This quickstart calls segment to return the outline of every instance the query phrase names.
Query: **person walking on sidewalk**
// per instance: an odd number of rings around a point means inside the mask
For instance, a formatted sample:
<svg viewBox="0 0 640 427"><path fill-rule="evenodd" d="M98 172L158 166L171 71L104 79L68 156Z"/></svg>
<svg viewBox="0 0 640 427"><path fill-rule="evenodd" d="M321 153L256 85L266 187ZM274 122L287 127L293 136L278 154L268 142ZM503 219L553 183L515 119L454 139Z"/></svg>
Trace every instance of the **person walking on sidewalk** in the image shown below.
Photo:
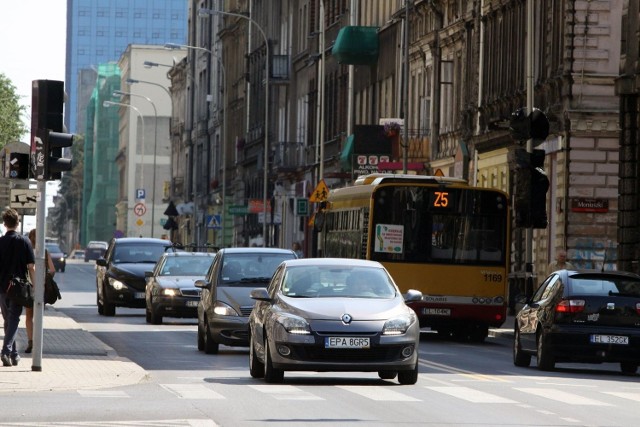
<svg viewBox="0 0 640 427"><path fill-rule="evenodd" d="M27 307L25 310L25 323L28 341L28 345L24 352L27 353L31 353L33 346L33 315L34 311L32 307ZM45 248L45 258L46 274L51 274L52 278L55 274L55 267L48 251ZM35 252L36 246L36 228L29 231L28 238Z"/></svg>
<svg viewBox="0 0 640 427"><path fill-rule="evenodd" d="M23 307L7 298L7 289L10 280L15 276L25 279L28 273L31 283L35 283L35 257L31 243L16 231L19 223L19 215L15 209L6 209L1 216L6 230L5 236L0 237L0 303L4 324L4 337L0 356L3 366L14 366L18 365L20 358L16 348L15 340Z"/></svg>

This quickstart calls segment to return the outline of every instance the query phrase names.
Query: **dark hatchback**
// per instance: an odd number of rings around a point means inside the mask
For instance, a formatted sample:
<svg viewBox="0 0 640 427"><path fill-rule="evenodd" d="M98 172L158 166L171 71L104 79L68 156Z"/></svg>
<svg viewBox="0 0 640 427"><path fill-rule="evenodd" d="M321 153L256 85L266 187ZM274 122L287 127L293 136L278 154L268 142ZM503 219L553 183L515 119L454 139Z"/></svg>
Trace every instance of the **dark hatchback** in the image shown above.
<svg viewBox="0 0 640 427"><path fill-rule="evenodd" d="M145 291L146 285L145 272L152 268L166 251L174 251L172 244L169 240L151 238L118 238L112 239L104 256L96 260L96 285L98 314L108 316L115 316L116 307L146 308Z"/></svg>
<svg viewBox="0 0 640 427"><path fill-rule="evenodd" d="M60 246L56 243L46 243L45 245L46 249L50 256L52 260L55 270L59 272L65 272L66 266L66 254L61 250Z"/></svg>
<svg viewBox="0 0 640 427"><path fill-rule="evenodd" d="M538 369L547 371L554 369L556 363L563 362L596 363L610 362L619 363L623 373L633 374L637 371L640 360L640 275L625 272L582 270L558 270L549 276L516 316L514 334L513 357L515 366L529 366L532 356L536 356Z"/></svg>
<svg viewBox="0 0 640 427"><path fill-rule="evenodd" d="M194 252L169 252L163 254L153 270L146 272L146 323L161 324L164 316L178 318L197 318L197 306L200 299L200 290L193 285L196 280L204 278L212 263L216 253Z"/></svg>

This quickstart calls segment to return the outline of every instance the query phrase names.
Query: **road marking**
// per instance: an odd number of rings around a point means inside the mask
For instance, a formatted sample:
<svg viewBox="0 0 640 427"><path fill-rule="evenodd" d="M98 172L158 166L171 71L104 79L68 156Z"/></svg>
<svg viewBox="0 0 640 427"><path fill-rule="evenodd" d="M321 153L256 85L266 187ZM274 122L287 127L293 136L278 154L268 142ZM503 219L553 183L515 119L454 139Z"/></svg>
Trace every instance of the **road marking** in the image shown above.
<svg viewBox="0 0 640 427"><path fill-rule="evenodd" d="M161 386L181 399L197 399L216 400L225 399L225 397L205 386L200 384L161 384Z"/></svg>
<svg viewBox="0 0 640 427"><path fill-rule="evenodd" d="M612 405L578 395L573 394L562 391L549 388L513 388L515 390L560 402L572 405L595 406L612 406Z"/></svg>
<svg viewBox="0 0 640 427"><path fill-rule="evenodd" d="M250 385L250 387L259 392L267 394L279 400L324 400L323 398L314 395L294 386L282 385Z"/></svg>
<svg viewBox="0 0 640 427"><path fill-rule="evenodd" d="M513 400L488 393L478 390L466 387L425 387L425 388L442 393L474 403L511 403L509 404L520 403Z"/></svg>
<svg viewBox="0 0 640 427"><path fill-rule="evenodd" d="M606 394L626 399L638 402L640 402L640 393L622 392L604 392L602 393Z"/></svg>
<svg viewBox="0 0 640 427"><path fill-rule="evenodd" d="M433 369L449 373L462 375L474 380L480 381L499 382L508 383L512 382L512 381L493 375L488 375L476 373L472 371L465 370L457 368L447 365L431 361L426 361L421 359L419 362L420 365Z"/></svg>
<svg viewBox="0 0 640 427"><path fill-rule="evenodd" d="M395 391L394 391L384 387L376 386L337 386L339 388L372 400L379 401L416 402L421 400Z"/></svg>

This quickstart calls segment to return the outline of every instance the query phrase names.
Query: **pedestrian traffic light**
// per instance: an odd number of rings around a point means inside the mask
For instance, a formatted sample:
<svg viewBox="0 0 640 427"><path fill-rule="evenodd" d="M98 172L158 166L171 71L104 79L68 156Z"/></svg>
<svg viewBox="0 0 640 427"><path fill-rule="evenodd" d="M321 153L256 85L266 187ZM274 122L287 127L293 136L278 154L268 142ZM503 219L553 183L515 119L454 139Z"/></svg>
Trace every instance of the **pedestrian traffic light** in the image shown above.
<svg viewBox="0 0 640 427"><path fill-rule="evenodd" d="M44 172L45 180L59 180L62 176L62 172L70 171L72 167L72 159L63 158L63 148L72 146L74 134L70 134L50 131L47 131L43 142L45 158Z"/></svg>
<svg viewBox="0 0 640 427"><path fill-rule="evenodd" d="M514 210L516 227L522 227L526 228L530 226L531 200L531 178L530 155L526 150L521 148L516 150L516 167L514 176L515 182L515 187Z"/></svg>
<svg viewBox="0 0 640 427"><path fill-rule="evenodd" d="M534 150L530 153L523 149L516 150L515 188L514 209L516 227L544 229L548 224L548 220L546 210L546 197L549 186L549 180L543 169L545 154L544 150Z"/></svg>
<svg viewBox="0 0 640 427"><path fill-rule="evenodd" d="M544 229L548 226L548 219L546 210L547 194L549 187L549 180L543 169L545 153L544 150L534 150L531 156L531 191L530 195L531 217L531 228Z"/></svg>
<svg viewBox="0 0 640 427"><path fill-rule="evenodd" d="M549 133L549 122L547 116L539 108L533 108L532 112L528 115L526 108L519 108L511 114L509 127L512 138L522 144L531 138L535 147L545 141Z"/></svg>
<svg viewBox="0 0 640 427"><path fill-rule="evenodd" d="M8 174L6 174L7 171L5 170L5 177L12 179L21 179L25 180L29 178L29 154L23 153L9 153L8 166Z"/></svg>

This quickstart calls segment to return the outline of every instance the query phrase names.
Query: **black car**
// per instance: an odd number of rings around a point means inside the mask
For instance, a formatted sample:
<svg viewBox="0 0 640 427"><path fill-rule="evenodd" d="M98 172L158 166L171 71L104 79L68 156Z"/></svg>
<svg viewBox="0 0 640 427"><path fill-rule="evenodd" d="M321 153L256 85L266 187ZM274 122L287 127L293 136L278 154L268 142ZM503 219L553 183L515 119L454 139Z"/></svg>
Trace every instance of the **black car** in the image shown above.
<svg viewBox="0 0 640 427"><path fill-rule="evenodd" d="M60 246L56 243L45 243L45 247L51 258L54 266L55 270L61 272L65 272L66 266L66 254L61 250Z"/></svg>
<svg viewBox="0 0 640 427"><path fill-rule="evenodd" d="M619 363L623 373L636 373L640 360L640 275L625 272L584 270L559 270L552 273L518 313L516 317L514 333L513 358L515 366L529 366L532 356L536 356L538 369L547 371L554 369L556 363L563 362L598 363L608 362Z"/></svg>
<svg viewBox="0 0 640 427"><path fill-rule="evenodd" d="M203 290L198 308L198 322L197 345L199 350L203 350L208 354L218 353L219 344L234 346L249 346L248 319L255 302L250 296L250 291L258 286L266 287L276 269L284 260L295 259L296 255L292 250L272 248L225 248L218 251L215 259L204 280L199 280L194 284Z"/></svg>
<svg viewBox="0 0 640 427"><path fill-rule="evenodd" d="M145 274L160 258L165 252L174 250L171 242L163 239L149 238L117 238L111 240L104 257L99 258L96 262L96 283L98 314L108 316L115 316L116 306L124 307L141 308L146 308L145 295L146 282Z"/></svg>
<svg viewBox="0 0 640 427"><path fill-rule="evenodd" d="M108 243L103 241L90 241L85 249L84 256L84 261L87 262L91 260L96 260L103 257L108 247Z"/></svg>
<svg viewBox="0 0 640 427"><path fill-rule="evenodd" d="M154 324L162 324L163 316L179 318L197 318L197 306L200 299L200 290L193 285L196 280L204 278L212 263L216 253L194 252L170 252L163 254L153 270L146 272L146 322Z"/></svg>

